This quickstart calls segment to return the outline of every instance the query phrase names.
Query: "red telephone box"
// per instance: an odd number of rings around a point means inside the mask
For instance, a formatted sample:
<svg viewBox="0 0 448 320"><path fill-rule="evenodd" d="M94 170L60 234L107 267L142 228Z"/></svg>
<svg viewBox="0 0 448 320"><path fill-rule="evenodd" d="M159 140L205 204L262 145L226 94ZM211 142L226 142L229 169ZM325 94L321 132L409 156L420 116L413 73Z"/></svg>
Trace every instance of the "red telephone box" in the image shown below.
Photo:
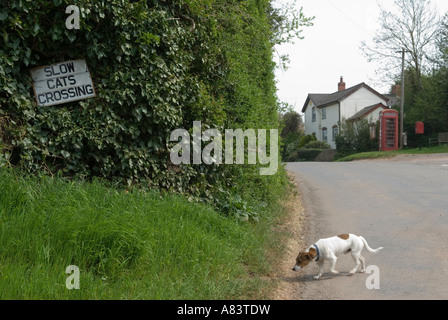
<svg viewBox="0 0 448 320"><path fill-rule="evenodd" d="M399 140L399 136L398 131L399 123L398 111L392 109L388 109L380 112L379 118L380 122L379 135L379 151L389 151L398 150Z"/></svg>

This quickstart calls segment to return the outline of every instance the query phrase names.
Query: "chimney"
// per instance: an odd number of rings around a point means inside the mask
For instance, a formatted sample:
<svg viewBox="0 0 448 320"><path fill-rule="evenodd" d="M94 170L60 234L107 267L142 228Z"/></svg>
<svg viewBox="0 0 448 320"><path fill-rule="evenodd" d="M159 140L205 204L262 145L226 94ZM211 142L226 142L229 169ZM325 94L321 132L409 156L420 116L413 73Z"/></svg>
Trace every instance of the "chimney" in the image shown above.
<svg viewBox="0 0 448 320"><path fill-rule="evenodd" d="M343 77L341 76L340 78L340 82L338 84L338 91L342 91L346 89L346 85L344 81L343 82Z"/></svg>
<svg viewBox="0 0 448 320"><path fill-rule="evenodd" d="M391 94L394 95L399 98L401 97L401 85L393 85L392 87Z"/></svg>

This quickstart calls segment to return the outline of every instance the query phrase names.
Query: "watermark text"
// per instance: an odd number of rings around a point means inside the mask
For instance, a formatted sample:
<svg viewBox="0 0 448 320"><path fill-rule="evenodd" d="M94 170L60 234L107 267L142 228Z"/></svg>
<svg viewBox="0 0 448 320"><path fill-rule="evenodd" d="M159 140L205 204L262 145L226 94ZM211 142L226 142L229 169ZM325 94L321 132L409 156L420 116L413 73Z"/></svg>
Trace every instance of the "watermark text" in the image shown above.
<svg viewBox="0 0 448 320"><path fill-rule="evenodd" d="M185 164L222 164L224 155L224 164L245 164L245 142L247 138L247 163L250 164L261 164L270 166L260 168L260 175L272 175L276 173L278 168L278 129L269 129L269 137L266 129L248 129L244 131L241 129L225 129L224 136L224 154L223 152L223 134L217 129L208 129L202 132L201 125L201 121L194 121L193 126L192 135L185 129L177 129L173 131L170 136L170 141L175 141L179 142L170 150L170 158L172 163L176 165ZM267 148L268 138L269 140L269 156ZM202 149L202 142L208 143Z"/></svg>

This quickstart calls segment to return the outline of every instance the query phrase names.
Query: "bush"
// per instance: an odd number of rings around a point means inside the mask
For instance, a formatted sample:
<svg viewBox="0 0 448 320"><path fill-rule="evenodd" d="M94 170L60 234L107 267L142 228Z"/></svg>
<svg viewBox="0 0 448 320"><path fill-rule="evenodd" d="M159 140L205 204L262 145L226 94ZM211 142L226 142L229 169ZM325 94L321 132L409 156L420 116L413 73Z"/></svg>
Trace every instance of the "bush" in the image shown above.
<svg viewBox="0 0 448 320"><path fill-rule="evenodd" d="M341 123L339 134L337 135L335 140L336 144L336 148L338 152L338 157L342 156L346 156L355 153L365 152L378 150L378 139L371 139L370 134L370 123L365 119L362 120L357 122L349 122L345 120ZM376 124L376 130L378 133L378 124Z"/></svg>
<svg viewBox="0 0 448 320"><path fill-rule="evenodd" d="M321 149L313 149L301 148L291 153L285 160L286 162L307 161L314 161L317 157L323 150Z"/></svg>
<svg viewBox="0 0 448 320"><path fill-rule="evenodd" d="M330 149L331 147L328 143L321 141L317 141L314 135L303 136L300 140L295 140L294 142L287 145L285 154L283 158L286 162L303 161L314 161L319 154L324 150Z"/></svg>
<svg viewBox="0 0 448 320"><path fill-rule="evenodd" d="M299 144L299 148L302 148L303 147L308 143L312 141L316 141L317 140L315 136L313 135L306 135L302 137Z"/></svg>
<svg viewBox="0 0 448 320"><path fill-rule="evenodd" d="M306 149L317 149L326 150L331 148L331 147L328 143L323 141L319 141L315 140L315 141L308 142L304 147Z"/></svg>
<svg viewBox="0 0 448 320"><path fill-rule="evenodd" d="M298 150L299 158L300 160L305 161L314 161L318 155L322 152L322 149L316 149L302 148Z"/></svg>

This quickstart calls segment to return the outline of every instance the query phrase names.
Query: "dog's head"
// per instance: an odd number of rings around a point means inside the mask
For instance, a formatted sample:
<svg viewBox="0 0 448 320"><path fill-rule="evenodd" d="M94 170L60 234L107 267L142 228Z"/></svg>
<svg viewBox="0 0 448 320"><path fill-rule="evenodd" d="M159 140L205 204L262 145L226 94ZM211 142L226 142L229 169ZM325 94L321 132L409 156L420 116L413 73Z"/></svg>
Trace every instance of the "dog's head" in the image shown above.
<svg viewBox="0 0 448 320"><path fill-rule="evenodd" d="M315 249L314 248L310 248L309 252L299 252L299 253L296 259L296 263L292 269L294 271L299 271L311 262L316 257L317 253Z"/></svg>

